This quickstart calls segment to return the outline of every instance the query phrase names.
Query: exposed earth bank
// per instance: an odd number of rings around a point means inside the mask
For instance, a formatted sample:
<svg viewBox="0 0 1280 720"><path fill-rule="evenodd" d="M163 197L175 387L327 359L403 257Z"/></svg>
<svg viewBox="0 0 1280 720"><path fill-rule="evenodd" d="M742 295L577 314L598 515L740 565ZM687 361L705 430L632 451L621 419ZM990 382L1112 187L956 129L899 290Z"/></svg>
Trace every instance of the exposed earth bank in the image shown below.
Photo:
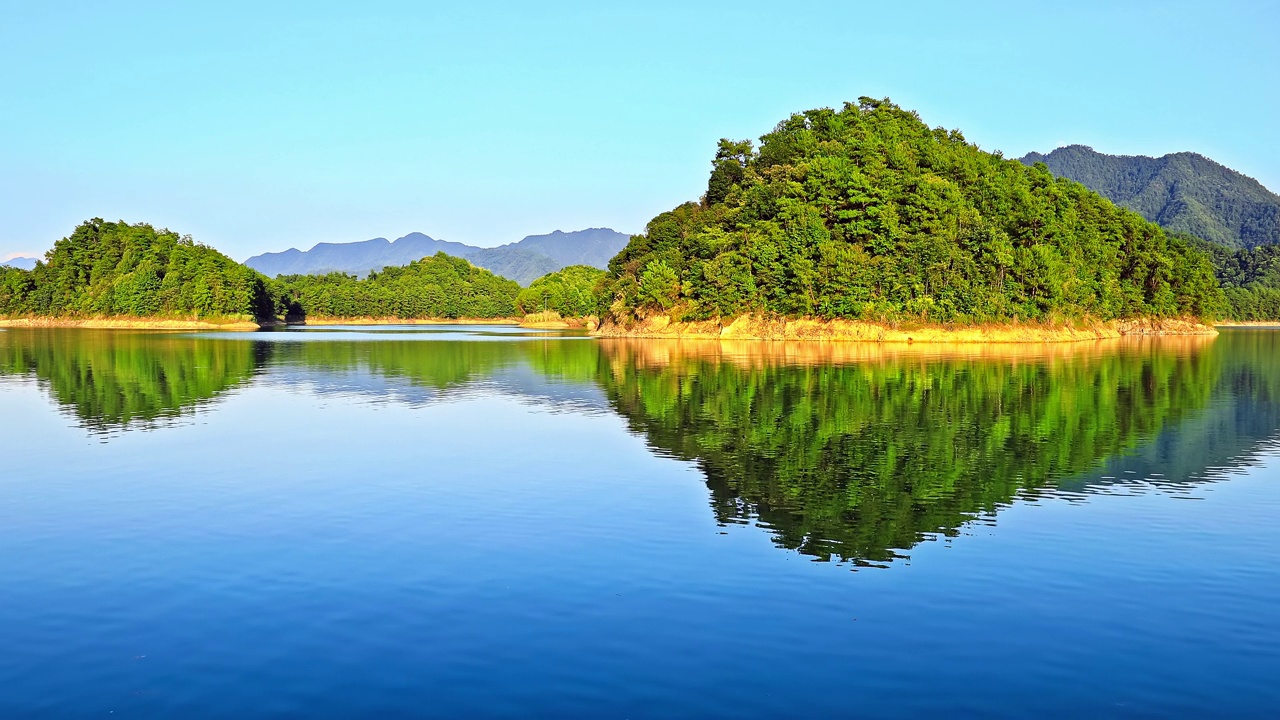
<svg viewBox="0 0 1280 720"><path fill-rule="evenodd" d="M678 338L754 340L814 340L892 342L1062 342L1101 339L1140 335L1217 335L1215 328L1195 318L1151 318L1066 324L1012 323L965 326L914 324L883 324L861 321L806 318L790 319L745 315L733 319L690 322L676 322L666 315L656 315L624 323L607 321L592 333L603 337Z"/></svg>

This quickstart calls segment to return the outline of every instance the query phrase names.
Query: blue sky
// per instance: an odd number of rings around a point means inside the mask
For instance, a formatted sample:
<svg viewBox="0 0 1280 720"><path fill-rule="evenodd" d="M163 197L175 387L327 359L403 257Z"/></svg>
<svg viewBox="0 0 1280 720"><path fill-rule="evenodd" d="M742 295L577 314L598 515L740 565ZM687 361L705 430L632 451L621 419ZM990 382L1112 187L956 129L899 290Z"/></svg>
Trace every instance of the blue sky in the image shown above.
<svg viewBox="0 0 1280 720"><path fill-rule="evenodd" d="M42 252L84 219L96 216L170 227L242 259L263 251L422 232L444 239L492 246L550 230L605 226L634 233L655 214L702 193L717 138L757 138L791 112L874 95L919 111L926 123L961 129L969 140L1012 156L1078 142L1112 153L1155 155L1196 150L1280 190L1280 42L1280 2L869 3L526 3L312 2L129 3L0 1L0 258Z"/></svg>

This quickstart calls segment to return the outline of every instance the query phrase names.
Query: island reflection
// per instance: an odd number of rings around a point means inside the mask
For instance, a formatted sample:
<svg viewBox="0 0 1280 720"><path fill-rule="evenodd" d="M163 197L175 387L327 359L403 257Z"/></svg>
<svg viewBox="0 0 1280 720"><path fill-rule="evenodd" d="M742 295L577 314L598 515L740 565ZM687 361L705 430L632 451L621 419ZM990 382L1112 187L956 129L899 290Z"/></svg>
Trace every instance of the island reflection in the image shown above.
<svg viewBox="0 0 1280 720"><path fill-rule="evenodd" d="M0 376L33 377L57 405L89 431L103 436L182 424L232 390L261 383L418 406L493 394L552 411L618 414L657 453L696 464L705 477L715 518L722 524L756 522L781 546L817 559L876 566L894 560L928 537L953 536L974 519L989 518L1017 499L1114 491L1187 490L1253 460L1280 428L1280 374L1271 360L1279 349L1274 333L1237 331L1215 338L1186 337L1030 346L893 346L831 343L693 342L530 337L471 339L388 336L373 342L340 332L322 341L292 342L288 336L202 336L76 331L13 331L0 334Z"/></svg>

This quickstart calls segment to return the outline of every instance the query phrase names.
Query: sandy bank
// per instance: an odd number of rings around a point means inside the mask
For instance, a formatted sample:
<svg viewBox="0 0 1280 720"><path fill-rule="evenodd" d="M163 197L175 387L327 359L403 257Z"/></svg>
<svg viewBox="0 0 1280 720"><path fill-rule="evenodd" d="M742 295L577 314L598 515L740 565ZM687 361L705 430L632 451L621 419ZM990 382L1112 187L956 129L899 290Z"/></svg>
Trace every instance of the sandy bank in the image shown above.
<svg viewBox="0 0 1280 720"><path fill-rule="evenodd" d="M848 320L792 319L770 319L757 316L741 316L731 321L673 322L668 316L653 316L622 325L608 321L592 333L604 337L667 338L758 340L814 340L904 343L1013 343L1068 342L1148 335L1216 335L1217 330L1195 319L1142 319L1060 325L1021 323L994 324L977 326L915 325L890 325Z"/></svg>
<svg viewBox="0 0 1280 720"><path fill-rule="evenodd" d="M258 330L262 325L252 320L240 318L215 318L199 320L166 318L109 317L87 318L28 317L26 318L0 318L0 327L19 328L74 328L97 329L140 329L250 331Z"/></svg>
<svg viewBox="0 0 1280 720"><path fill-rule="evenodd" d="M598 320L595 316L577 317L562 317L557 311L545 311L537 313L532 313L525 316L520 320L520 326L528 328L551 329L583 329L594 330L598 325Z"/></svg>
<svg viewBox="0 0 1280 720"><path fill-rule="evenodd" d="M728 361L743 367L762 367L778 365L826 365L856 363L891 363L966 360L1008 363L1073 361L1099 357L1113 357L1118 354L1162 352L1178 354L1200 352L1216 341L1213 335L1191 335L1169 336L1133 335L1124 337L1074 342L1011 343L947 342L921 343L867 342L762 342L754 340L668 338L663 341L641 338L603 338L598 342L611 359L641 367L659 367L688 360Z"/></svg>

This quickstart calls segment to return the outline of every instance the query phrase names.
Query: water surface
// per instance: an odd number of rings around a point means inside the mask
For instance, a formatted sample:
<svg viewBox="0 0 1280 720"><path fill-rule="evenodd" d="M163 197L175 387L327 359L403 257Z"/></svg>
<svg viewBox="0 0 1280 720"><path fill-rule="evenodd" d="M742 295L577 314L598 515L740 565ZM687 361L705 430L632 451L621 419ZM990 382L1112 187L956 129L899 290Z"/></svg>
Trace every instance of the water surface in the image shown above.
<svg viewBox="0 0 1280 720"><path fill-rule="evenodd" d="M1008 716L1276 716L1280 711L1280 551L1274 537L1280 510L1280 332L1233 329L1215 339L1175 338L1029 347L944 347L595 340L567 333L463 326L297 330L246 335L26 329L0 333L0 717L587 717Z"/></svg>

